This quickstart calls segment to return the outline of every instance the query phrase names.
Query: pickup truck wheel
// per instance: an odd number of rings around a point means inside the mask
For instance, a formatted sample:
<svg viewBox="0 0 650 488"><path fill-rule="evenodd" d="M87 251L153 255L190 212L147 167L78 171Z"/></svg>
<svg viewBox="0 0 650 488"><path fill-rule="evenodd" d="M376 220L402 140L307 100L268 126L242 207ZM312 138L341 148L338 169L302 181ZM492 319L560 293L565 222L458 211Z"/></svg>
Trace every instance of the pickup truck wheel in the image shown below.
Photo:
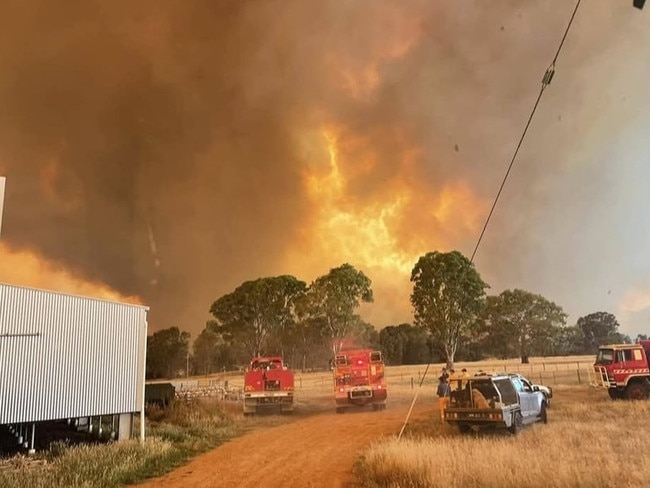
<svg viewBox="0 0 650 488"><path fill-rule="evenodd" d="M509 426L509 430L513 435L517 435L521 430L523 426L523 419L521 414L522 413L518 411L513 413L512 418L512 423L510 427Z"/></svg>
<svg viewBox="0 0 650 488"><path fill-rule="evenodd" d="M540 413L540 418L543 424L547 424L548 422L547 411L547 407L546 403L542 403Z"/></svg>

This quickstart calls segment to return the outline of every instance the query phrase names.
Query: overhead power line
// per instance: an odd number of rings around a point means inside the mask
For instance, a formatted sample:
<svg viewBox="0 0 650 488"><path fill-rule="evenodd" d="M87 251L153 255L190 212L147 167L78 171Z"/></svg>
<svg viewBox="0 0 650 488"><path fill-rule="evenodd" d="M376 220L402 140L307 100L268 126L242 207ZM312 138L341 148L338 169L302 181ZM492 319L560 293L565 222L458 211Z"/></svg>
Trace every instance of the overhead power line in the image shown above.
<svg viewBox="0 0 650 488"><path fill-rule="evenodd" d="M543 93L546 88L551 82L555 72L555 65L566 39L581 2L581 0L577 0L576 4L556 52L551 63L544 74L542 81L542 86L527 121L512 158L500 186L479 237L471 257L472 263L479 247L497 203L516 159L520 148L522 144L540 101ZM413 399L409 410L397 438L400 440L407 424L418 395L417 391ZM418 390L421 389L428 370L431 363L429 361L421 379Z"/></svg>
<svg viewBox="0 0 650 488"><path fill-rule="evenodd" d="M531 112L526 123L511 160L494 200L484 225L476 243L474 250L469 261L473 262L486 230L505 185L527 133L544 91L550 84L555 73L555 65L581 2L581 0L577 0L576 4L554 57L551 63L547 69L542 79L542 85Z"/></svg>

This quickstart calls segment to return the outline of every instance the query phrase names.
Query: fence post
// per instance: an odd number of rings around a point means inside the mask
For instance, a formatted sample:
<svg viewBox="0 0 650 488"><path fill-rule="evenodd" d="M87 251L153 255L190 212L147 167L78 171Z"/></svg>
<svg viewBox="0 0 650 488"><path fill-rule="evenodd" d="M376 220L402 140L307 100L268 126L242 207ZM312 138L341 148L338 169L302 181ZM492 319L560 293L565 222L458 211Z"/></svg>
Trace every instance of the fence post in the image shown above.
<svg viewBox="0 0 650 488"><path fill-rule="evenodd" d="M555 386L557 383L557 378L556 373L557 372L553 371L553 377Z"/></svg>
<svg viewBox="0 0 650 488"><path fill-rule="evenodd" d="M545 363L542 363L543 367L543 370L546 371L546 367Z"/></svg>
<svg viewBox="0 0 650 488"><path fill-rule="evenodd" d="M540 370L539 374L540 380L540 384L543 384L542 372Z"/></svg>
<svg viewBox="0 0 650 488"><path fill-rule="evenodd" d="M581 380L580 369L577 369L577 371L578 383L581 384Z"/></svg>
<svg viewBox="0 0 650 488"><path fill-rule="evenodd" d="M413 390L414 386L414 380L412 376L411 378L411 387Z"/></svg>

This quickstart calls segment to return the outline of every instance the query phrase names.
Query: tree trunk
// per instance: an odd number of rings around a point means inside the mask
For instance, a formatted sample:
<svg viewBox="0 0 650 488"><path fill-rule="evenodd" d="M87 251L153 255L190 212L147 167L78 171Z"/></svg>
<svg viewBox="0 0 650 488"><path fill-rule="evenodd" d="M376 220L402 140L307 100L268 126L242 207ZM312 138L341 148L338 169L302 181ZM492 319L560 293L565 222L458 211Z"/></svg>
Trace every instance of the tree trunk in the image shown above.
<svg viewBox="0 0 650 488"><path fill-rule="evenodd" d="M455 353L452 348L447 345L445 346L446 352L446 364L447 372L449 372L452 368L453 370Z"/></svg>

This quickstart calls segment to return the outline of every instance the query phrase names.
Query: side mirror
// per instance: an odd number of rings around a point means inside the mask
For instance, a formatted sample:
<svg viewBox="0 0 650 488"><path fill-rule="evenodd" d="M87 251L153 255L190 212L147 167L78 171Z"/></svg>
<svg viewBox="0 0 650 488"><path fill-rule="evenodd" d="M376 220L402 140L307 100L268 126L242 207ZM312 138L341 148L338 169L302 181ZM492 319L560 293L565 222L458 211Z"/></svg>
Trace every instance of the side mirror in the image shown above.
<svg viewBox="0 0 650 488"><path fill-rule="evenodd" d="M537 385L533 385L532 388L533 391L539 391L539 387Z"/></svg>

